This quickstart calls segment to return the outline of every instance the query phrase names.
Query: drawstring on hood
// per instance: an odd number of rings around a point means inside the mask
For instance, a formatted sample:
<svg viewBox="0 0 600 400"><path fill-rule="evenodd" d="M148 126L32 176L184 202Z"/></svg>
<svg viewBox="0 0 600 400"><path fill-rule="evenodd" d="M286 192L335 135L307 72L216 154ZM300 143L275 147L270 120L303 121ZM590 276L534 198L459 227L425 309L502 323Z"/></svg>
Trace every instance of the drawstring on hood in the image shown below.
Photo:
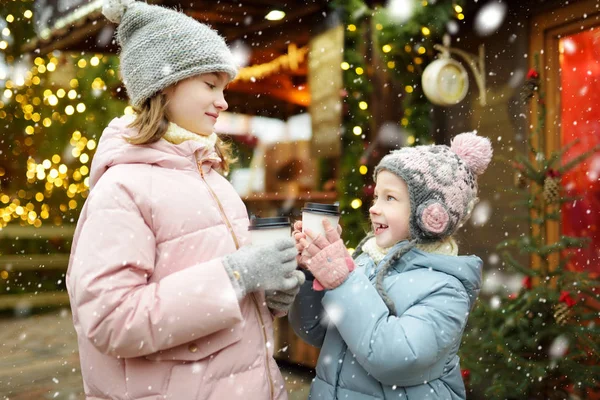
<svg viewBox="0 0 600 400"><path fill-rule="evenodd" d="M383 282L390 269L397 265L401 258L413 249L417 249L429 254L441 256L457 256L458 249L455 241L450 237L445 240L431 243L422 243L418 240L413 240L400 242L388 249L382 260L384 263L379 269L376 276L375 286L377 291L390 311L390 315L397 315L395 306L384 287ZM458 278L466 287L470 287L473 290L478 290L480 277L480 273L475 276L468 275L466 272L464 277L461 272L450 269L442 271ZM352 256L354 260L363 253L367 253L372 259L378 263L370 254L369 247L373 244L369 243L375 239L372 233L364 238L356 248ZM434 265L430 266L435 270L441 269Z"/></svg>

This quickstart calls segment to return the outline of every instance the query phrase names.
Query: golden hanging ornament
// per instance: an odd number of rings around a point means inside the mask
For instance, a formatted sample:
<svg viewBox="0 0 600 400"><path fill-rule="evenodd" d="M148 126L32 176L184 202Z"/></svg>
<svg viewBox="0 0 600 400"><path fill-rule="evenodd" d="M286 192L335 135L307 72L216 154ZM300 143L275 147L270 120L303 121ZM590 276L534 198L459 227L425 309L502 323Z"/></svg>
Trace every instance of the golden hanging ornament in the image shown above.
<svg viewBox="0 0 600 400"><path fill-rule="evenodd" d="M566 324L571 317L571 310L569 306L565 303L564 302L560 302L554 306L554 318L557 323L558 324L562 326Z"/></svg>
<svg viewBox="0 0 600 400"><path fill-rule="evenodd" d="M552 203L557 201L560 197L560 184L561 178L557 176L553 176L549 175L544 179L543 194L544 200L548 203Z"/></svg>

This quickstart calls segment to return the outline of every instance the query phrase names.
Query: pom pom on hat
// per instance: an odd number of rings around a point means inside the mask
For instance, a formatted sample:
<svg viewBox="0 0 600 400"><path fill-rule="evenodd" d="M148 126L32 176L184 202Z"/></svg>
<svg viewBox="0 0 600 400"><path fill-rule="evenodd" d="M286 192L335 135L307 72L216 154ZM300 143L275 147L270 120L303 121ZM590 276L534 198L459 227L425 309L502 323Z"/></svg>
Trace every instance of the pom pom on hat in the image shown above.
<svg viewBox="0 0 600 400"><path fill-rule="evenodd" d="M120 23L123 15L125 11L129 5L135 2L135 0L104 0L102 10L103 15L109 20L114 23Z"/></svg>
<svg viewBox="0 0 600 400"><path fill-rule="evenodd" d="M458 134L451 142L450 149L462 159L476 175L481 175L486 169L491 160L493 151L490 140L488 138L477 136L475 131Z"/></svg>

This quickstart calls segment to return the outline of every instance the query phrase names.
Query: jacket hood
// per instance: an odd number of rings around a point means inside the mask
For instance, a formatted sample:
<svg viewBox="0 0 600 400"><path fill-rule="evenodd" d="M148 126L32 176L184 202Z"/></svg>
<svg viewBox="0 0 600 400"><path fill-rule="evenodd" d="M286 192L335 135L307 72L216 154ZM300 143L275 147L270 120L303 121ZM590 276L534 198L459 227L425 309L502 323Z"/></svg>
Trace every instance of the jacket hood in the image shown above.
<svg viewBox="0 0 600 400"><path fill-rule="evenodd" d="M221 160L213 148L207 148L205 144L191 140L175 145L163 139L151 144L141 145L132 144L126 141L126 137L135 136L137 130L128 126L134 121L135 116L124 116L112 120L103 132L91 165L90 178L90 189L92 189L107 170L111 167L122 164L146 164L159 166L165 168L184 170L197 169L196 163L208 164L215 169Z"/></svg>
<svg viewBox="0 0 600 400"><path fill-rule="evenodd" d="M444 273L452 276L458 279L463 285L469 294L471 299L475 299L480 291L482 279L482 270L483 262L479 257L471 255L467 256L456 256L432 253L425 252L417 248L413 248L403 257L408 263L399 262L394 268L403 272L411 270L424 268ZM404 241L395 245L389 252L386 258L390 256L396 251L409 242Z"/></svg>

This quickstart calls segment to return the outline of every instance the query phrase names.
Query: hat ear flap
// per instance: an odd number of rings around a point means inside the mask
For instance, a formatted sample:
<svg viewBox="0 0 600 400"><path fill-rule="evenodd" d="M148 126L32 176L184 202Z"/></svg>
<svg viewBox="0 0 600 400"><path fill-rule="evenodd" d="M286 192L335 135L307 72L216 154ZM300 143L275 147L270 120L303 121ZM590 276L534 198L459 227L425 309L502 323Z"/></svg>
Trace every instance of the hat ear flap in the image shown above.
<svg viewBox="0 0 600 400"><path fill-rule="evenodd" d="M444 232L446 232L450 223L450 217L447 209L445 205L437 200L429 200L418 206L416 216L417 224L426 236L431 237L441 237Z"/></svg>

